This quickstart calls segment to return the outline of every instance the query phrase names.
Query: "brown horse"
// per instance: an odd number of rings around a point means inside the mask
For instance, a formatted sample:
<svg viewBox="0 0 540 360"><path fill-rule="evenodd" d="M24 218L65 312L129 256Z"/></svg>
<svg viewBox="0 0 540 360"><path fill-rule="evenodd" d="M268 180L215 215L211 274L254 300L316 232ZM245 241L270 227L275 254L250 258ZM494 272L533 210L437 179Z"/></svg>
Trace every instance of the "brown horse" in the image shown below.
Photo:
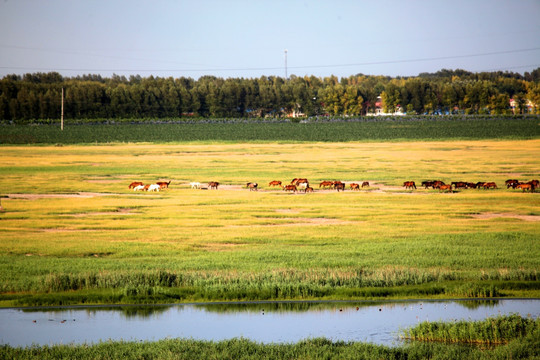
<svg viewBox="0 0 540 360"><path fill-rule="evenodd" d="M219 184L219 182L218 182L213 181L208 183L208 188L211 189L216 189L217 191Z"/></svg>
<svg viewBox="0 0 540 360"><path fill-rule="evenodd" d="M143 182L133 182L127 187L130 189L135 188L135 187L140 185L144 185Z"/></svg>
<svg viewBox="0 0 540 360"><path fill-rule="evenodd" d="M445 190L452 193L453 191L452 189L452 185L450 184L448 185L444 184L446 185L441 185L439 188L439 192L445 191Z"/></svg>
<svg viewBox="0 0 540 360"><path fill-rule="evenodd" d="M170 181L168 182L156 182L156 184L160 186L160 189L168 188L170 183L172 182Z"/></svg>
<svg viewBox="0 0 540 360"><path fill-rule="evenodd" d="M351 190L360 190L360 188L359 184L355 183L352 183L349 185Z"/></svg>
<svg viewBox="0 0 540 360"><path fill-rule="evenodd" d="M258 191L258 183L252 183L250 182L246 184L246 187L250 189L250 191Z"/></svg>
<svg viewBox="0 0 540 360"><path fill-rule="evenodd" d="M280 186L281 188L282 183L281 181L273 180L275 181L271 181L269 184L269 186Z"/></svg>
<svg viewBox="0 0 540 360"><path fill-rule="evenodd" d="M340 189L341 191L345 191L345 183L344 183L340 181L336 181L335 183L334 181L334 187L339 193Z"/></svg>
<svg viewBox="0 0 540 360"><path fill-rule="evenodd" d="M323 181L319 184L319 188L321 188L332 187L334 183L331 181Z"/></svg>
<svg viewBox="0 0 540 360"><path fill-rule="evenodd" d="M364 181L364 183L363 181L361 186L362 188L365 187L369 187L370 185L368 181Z"/></svg>
<svg viewBox="0 0 540 360"><path fill-rule="evenodd" d="M535 191L535 187L530 183L521 183L516 186L517 189L521 189L524 191L522 192L528 191L533 192Z"/></svg>
<svg viewBox="0 0 540 360"><path fill-rule="evenodd" d="M517 179L509 179L505 181L505 185L507 186L507 189L511 187L515 189L519 182Z"/></svg>
<svg viewBox="0 0 540 360"><path fill-rule="evenodd" d="M308 192L312 192L310 193L314 192L314 189L312 187L308 186L308 188L307 186L305 190L306 194Z"/></svg>
<svg viewBox="0 0 540 360"><path fill-rule="evenodd" d="M296 192L297 190L297 189L296 185L290 184L292 185L287 185L283 187L284 192L285 191L289 191Z"/></svg>
<svg viewBox="0 0 540 360"><path fill-rule="evenodd" d="M496 189L497 187L496 183L494 182L486 182L485 184L484 182L483 188L486 189L492 189L490 188Z"/></svg>
<svg viewBox="0 0 540 360"><path fill-rule="evenodd" d="M403 183L403 186L407 189L414 189L412 188L416 189L416 186L414 181L407 181Z"/></svg>

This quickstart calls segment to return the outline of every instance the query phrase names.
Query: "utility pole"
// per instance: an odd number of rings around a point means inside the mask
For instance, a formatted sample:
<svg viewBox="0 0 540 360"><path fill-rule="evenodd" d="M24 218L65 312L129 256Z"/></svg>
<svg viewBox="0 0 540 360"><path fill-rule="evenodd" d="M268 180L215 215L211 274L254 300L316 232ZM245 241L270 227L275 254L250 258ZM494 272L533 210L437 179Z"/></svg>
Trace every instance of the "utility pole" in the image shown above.
<svg viewBox="0 0 540 360"><path fill-rule="evenodd" d="M64 124L64 88L62 88L61 95L61 129L63 132Z"/></svg>
<svg viewBox="0 0 540 360"><path fill-rule="evenodd" d="M288 77L287 72L287 49L284 50L285 60L285 79L287 82Z"/></svg>

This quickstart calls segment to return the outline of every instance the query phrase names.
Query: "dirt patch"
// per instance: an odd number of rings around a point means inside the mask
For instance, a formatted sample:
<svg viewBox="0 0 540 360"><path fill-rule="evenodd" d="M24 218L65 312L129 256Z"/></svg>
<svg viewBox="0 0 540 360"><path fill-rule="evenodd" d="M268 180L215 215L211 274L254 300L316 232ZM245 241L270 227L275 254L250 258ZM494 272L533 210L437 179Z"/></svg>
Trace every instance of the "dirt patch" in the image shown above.
<svg viewBox="0 0 540 360"><path fill-rule="evenodd" d="M82 192L71 194L7 194L7 197L11 199L22 199L33 200L51 198L90 198L100 196L104 196L119 195L121 194L109 193L102 193Z"/></svg>
<svg viewBox="0 0 540 360"><path fill-rule="evenodd" d="M264 218L267 220L275 220L275 223L260 224L246 225L231 225L226 228L234 228L257 227L284 227L307 226L312 226L335 225L342 225L358 223L344 220L328 218L298 218L288 217L286 218ZM283 223L280 221L288 221Z"/></svg>
<svg viewBox="0 0 540 360"><path fill-rule="evenodd" d="M475 214L469 215L472 217L476 219L481 219L486 220L484 219L503 218L514 218L526 221L540 221L540 216L536 215L524 215L509 213L485 213L481 214Z"/></svg>

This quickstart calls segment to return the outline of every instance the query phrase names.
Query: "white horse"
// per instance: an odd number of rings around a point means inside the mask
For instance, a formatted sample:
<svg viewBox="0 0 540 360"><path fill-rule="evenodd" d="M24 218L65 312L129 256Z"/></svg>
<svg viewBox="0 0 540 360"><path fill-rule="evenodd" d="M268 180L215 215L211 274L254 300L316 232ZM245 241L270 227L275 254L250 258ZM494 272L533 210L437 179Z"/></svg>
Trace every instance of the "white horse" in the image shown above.
<svg viewBox="0 0 540 360"><path fill-rule="evenodd" d="M143 185L137 185L139 186L135 186L133 189L133 191L143 191L145 186Z"/></svg>
<svg viewBox="0 0 540 360"><path fill-rule="evenodd" d="M151 191L159 192L161 188L160 185L156 184L151 184L148 188L149 193Z"/></svg>
<svg viewBox="0 0 540 360"><path fill-rule="evenodd" d="M201 184L199 183L201 182L192 182L190 183L191 189L200 189Z"/></svg>

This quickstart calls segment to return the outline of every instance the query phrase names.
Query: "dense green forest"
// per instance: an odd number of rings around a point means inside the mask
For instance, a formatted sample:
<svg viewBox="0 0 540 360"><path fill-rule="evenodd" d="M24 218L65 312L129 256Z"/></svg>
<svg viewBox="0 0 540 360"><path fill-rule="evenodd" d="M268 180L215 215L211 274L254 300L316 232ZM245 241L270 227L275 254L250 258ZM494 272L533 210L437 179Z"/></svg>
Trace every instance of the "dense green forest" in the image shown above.
<svg viewBox="0 0 540 360"><path fill-rule="evenodd" d="M61 95L64 88L64 117L70 119L149 119L210 117L214 118L279 117L294 114L304 116L334 115L341 116L359 116L374 111L377 105L385 112L391 113L400 108L408 114L479 114L540 113L540 67L530 73L494 72L473 73L462 70L442 70L435 73L424 73L414 77L400 77L370 76L360 74L339 79L333 76L323 78L312 76L299 77L294 75L287 79L275 76L255 78L220 78L213 76L205 76L196 80L189 78L125 76L114 75L108 79L97 75L87 75L67 78L56 72L6 76L0 80L0 122L25 123L33 119L59 119L61 115ZM515 100L515 109L510 109L510 98Z"/></svg>

